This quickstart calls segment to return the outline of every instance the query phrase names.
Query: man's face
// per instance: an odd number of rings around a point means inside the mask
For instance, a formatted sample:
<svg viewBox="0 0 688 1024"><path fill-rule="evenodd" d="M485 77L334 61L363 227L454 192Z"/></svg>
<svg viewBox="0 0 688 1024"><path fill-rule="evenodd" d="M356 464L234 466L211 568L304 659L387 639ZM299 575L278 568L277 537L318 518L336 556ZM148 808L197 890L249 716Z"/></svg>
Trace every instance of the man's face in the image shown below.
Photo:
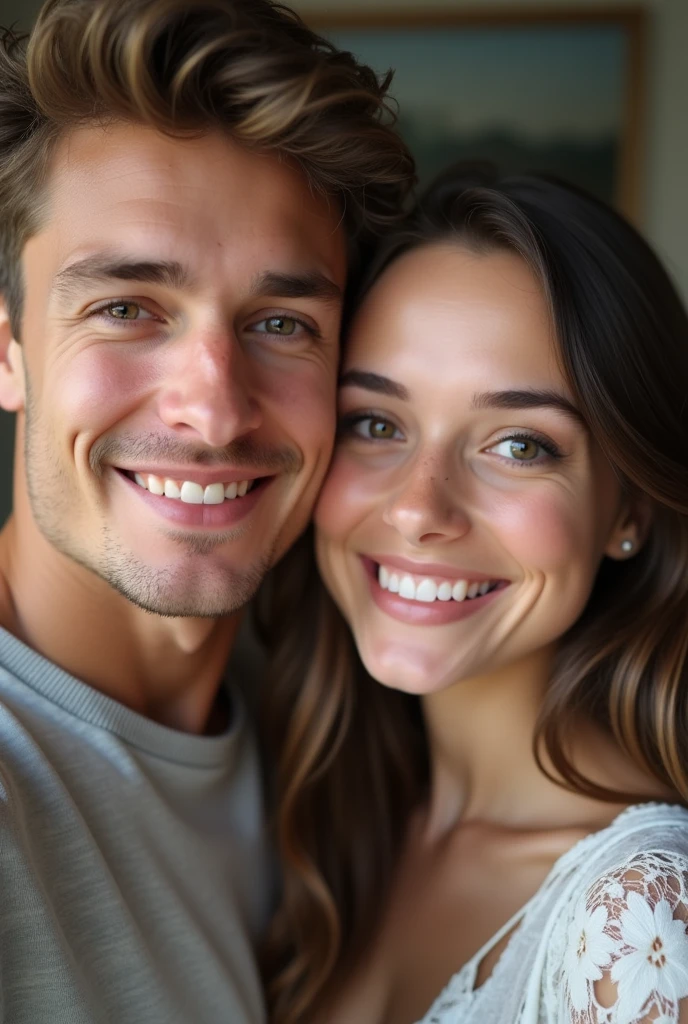
<svg viewBox="0 0 688 1024"><path fill-rule="evenodd" d="M32 514L40 530L59 551L96 573L134 603L162 615L216 615L231 612L249 599L267 568L287 549L305 525L328 461L333 440L338 337L346 261L340 211L310 190L302 173L275 157L248 152L218 134L191 140L172 139L137 125L81 129L63 140L54 156L44 228L26 244L23 256L25 291L22 344L26 383L24 466Z"/></svg>

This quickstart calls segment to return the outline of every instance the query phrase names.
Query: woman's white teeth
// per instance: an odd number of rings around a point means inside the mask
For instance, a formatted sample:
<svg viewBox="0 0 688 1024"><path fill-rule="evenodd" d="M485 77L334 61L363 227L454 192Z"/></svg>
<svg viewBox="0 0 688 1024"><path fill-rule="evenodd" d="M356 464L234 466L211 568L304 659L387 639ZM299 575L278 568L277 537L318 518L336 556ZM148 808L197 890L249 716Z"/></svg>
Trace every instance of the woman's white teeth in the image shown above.
<svg viewBox="0 0 688 1024"><path fill-rule="evenodd" d="M486 594L493 585L491 581L475 582L464 580L437 582L430 578L415 579L407 574L398 574L381 565L378 568L378 581L381 587L406 599L429 603L453 600L459 602Z"/></svg>
<svg viewBox="0 0 688 1024"><path fill-rule="evenodd" d="M226 499L232 500L246 495L253 482L248 480L226 484L219 482L204 486L192 481L178 481L170 479L165 479L151 474L145 475L135 473L134 478L138 485L156 495L174 499L193 504L220 504Z"/></svg>
<svg viewBox="0 0 688 1024"><path fill-rule="evenodd" d="M415 600L431 603L437 599L438 593L438 587L436 583L429 579L424 579L415 587Z"/></svg>

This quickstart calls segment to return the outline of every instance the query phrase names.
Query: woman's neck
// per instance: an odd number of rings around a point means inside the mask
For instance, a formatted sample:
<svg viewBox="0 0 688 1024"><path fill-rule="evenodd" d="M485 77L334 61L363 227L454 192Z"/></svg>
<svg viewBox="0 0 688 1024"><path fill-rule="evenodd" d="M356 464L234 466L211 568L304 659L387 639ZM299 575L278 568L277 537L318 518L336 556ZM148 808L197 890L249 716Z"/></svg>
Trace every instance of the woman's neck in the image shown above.
<svg viewBox="0 0 688 1024"><path fill-rule="evenodd" d="M460 822L478 821L508 828L534 830L593 826L599 820L600 826L629 801L621 799L617 806L569 791L547 777L537 764L532 746L541 705L551 678L554 650L548 647L519 662L482 677L462 681L449 688L422 698L429 745L432 784L425 832L431 840L444 835ZM612 739L590 724L578 723L575 728L573 744L567 753L584 776L609 789L646 794L648 799L671 799L671 793L646 776L619 751ZM544 766L552 770L545 751L541 752Z"/></svg>

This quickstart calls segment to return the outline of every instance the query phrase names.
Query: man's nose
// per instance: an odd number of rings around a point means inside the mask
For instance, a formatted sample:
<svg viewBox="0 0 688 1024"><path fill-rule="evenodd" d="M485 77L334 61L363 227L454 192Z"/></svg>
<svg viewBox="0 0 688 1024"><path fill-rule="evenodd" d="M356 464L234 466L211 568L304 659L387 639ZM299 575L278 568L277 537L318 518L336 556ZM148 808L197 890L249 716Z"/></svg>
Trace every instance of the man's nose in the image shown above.
<svg viewBox="0 0 688 1024"><path fill-rule="evenodd" d="M383 513L383 520L400 533L409 544L416 546L447 543L462 538L470 529L471 525L469 516L460 499L458 482L452 468L443 465L440 461L432 462L419 458L390 497Z"/></svg>
<svg viewBox="0 0 688 1024"><path fill-rule="evenodd" d="M224 447L236 439L259 427L262 421L262 413L252 368L239 342L230 331L212 330L194 334L180 340L162 390L159 405L159 416L167 426L191 439L202 440L207 446Z"/></svg>

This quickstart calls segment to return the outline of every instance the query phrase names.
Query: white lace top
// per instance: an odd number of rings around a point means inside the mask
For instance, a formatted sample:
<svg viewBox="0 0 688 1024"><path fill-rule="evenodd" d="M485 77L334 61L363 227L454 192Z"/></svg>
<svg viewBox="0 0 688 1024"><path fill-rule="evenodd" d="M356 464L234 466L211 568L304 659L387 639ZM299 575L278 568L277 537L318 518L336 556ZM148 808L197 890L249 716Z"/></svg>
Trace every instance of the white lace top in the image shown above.
<svg viewBox="0 0 688 1024"><path fill-rule="evenodd" d="M544 883L527 904L451 979L420 1024L646 1024L676 1024L680 1011L688 1014L688 809L656 803L630 806L606 828L583 839L556 862ZM491 948L513 931L489 978L479 988L474 988L479 965ZM612 1006L599 1004L594 984L605 976L613 983L616 998Z"/></svg>

